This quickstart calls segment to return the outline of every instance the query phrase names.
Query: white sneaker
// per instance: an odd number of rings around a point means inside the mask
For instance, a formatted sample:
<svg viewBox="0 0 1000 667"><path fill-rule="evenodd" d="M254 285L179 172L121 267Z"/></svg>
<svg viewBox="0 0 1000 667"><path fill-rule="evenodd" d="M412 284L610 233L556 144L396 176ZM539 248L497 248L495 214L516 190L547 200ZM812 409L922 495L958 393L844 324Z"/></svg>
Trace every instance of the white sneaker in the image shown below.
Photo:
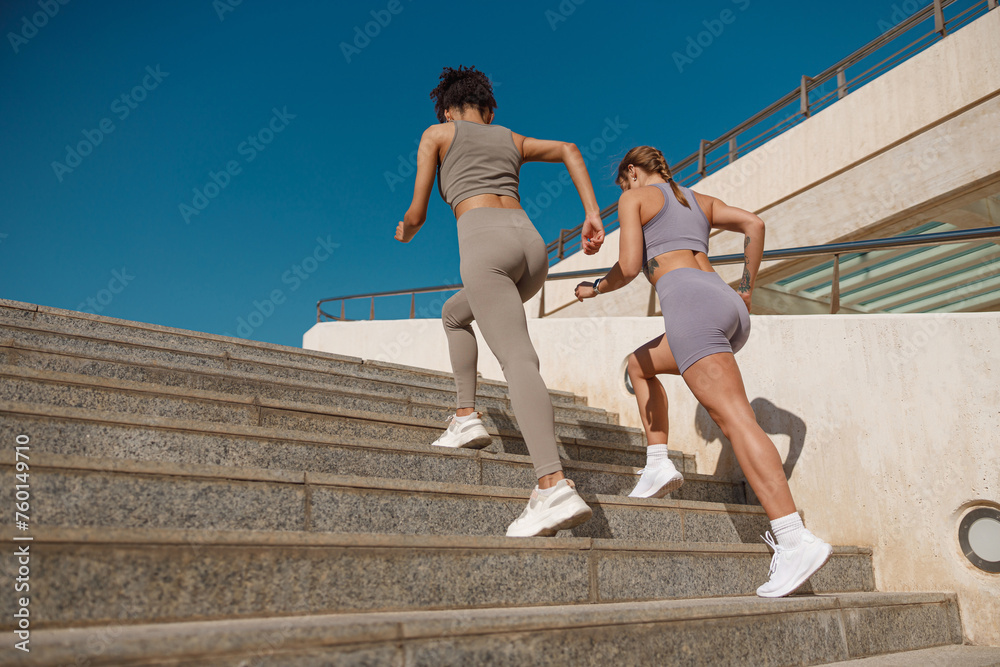
<svg viewBox="0 0 1000 667"><path fill-rule="evenodd" d="M660 498L680 488L684 481L683 477L671 461L667 460L659 463L654 467L647 467L639 471L640 479L628 497L636 498Z"/></svg>
<svg viewBox="0 0 1000 667"><path fill-rule="evenodd" d="M592 515L592 511L575 490L575 484L567 478L557 482L552 493L546 496L540 495L537 485L533 491L526 507L521 514L509 527L505 534L509 537L553 536L560 530L572 528L590 519Z"/></svg>
<svg viewBox="0 0 1000 667"><path fill-rule="evenodd" d="M808 531L804 530L801 543L797 548L787 549L778 545L769 530L762 539L775 550L770 567L770 580L757 589L757 596L771 598L783 597L792 593L802 585L827 562L833 552L833 547Z"/></svg>
<svg viewBox="0 0 1000 667"><path fill-rule="evenodd" d="M449 425L445 432L431 444L435 446L455 448L473 448L478 449L488 446L491 442L491 437L484 427L480 418L482 416L482 412L477 412L462 422L458 422L454 414L450 419Z"/></svg>

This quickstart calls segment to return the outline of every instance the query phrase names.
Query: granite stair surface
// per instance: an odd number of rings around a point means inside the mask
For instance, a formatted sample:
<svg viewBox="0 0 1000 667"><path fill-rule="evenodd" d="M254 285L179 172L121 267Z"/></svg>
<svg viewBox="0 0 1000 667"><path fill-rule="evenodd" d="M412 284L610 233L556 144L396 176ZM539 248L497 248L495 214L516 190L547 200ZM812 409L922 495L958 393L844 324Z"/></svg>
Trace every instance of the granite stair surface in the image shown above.
<svg viewBox="0 0 1000 667"><path fill-rule="evenodd" d="M376 665L673 664L696 665L901 664L907 655L991 665L995 656L964 645L956 597L948 593L878 593L869 548L843 545L799 594L782 600L759 600L753 592L767 577L771 554L758 536L768 529L767 517L742 482L697 474L693 456L670 452L686 483L667 499L628 499L644 459L644 435L578 395L552 390L558 446L567 472L595 513L591 520L554 538L505 538L506 526L522 511L535 479L502 382L481 380L477 400L494 443L480 451L431 447L454 408L453 381L449 374L0 300L0 438L11 444L19 434L30 436L32 653L4 649L2 665ZM0 464L0 486L12 507L15 472L12 445ZM11 634L16 601L9 594L0 599L3 629ZM16 560L3 560L4 579L16 577ZM13 527L5 524L3 539L12 544Z"/></svg>

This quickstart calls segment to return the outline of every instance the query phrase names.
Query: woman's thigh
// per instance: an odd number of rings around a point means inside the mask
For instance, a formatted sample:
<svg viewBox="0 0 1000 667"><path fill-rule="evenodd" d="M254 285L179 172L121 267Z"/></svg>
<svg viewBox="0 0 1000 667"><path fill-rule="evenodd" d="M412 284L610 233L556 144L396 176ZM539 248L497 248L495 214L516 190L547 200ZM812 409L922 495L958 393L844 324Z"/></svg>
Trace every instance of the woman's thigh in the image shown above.
<svg viewBox="0 0 1000 667"><path fill-rule="evenodd" d="M691 365L683 374L683 378L697 400L706 408L717 423L721 420L732 422L737 420L748 419L755 421L755 417L747 397L741 373L734 356L731 352L722 352L703 357Z"/></svg>

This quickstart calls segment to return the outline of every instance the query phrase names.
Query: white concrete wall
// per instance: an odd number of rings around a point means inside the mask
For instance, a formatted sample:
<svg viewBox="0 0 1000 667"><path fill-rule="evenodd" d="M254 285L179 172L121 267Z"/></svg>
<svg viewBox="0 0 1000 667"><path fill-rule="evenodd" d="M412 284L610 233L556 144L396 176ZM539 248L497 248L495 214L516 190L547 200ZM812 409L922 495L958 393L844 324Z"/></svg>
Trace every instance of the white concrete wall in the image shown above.
<svg viewBox="0 0 1000 667"><path fill-rule="evenodd" d="M772 436L785 462L793 492L811 528L835 544L874 546L877 586L883 591L952 590L959 592L966 634L972 642L1000 645L1000 578L980 572L963 560L955 535L962 510L975 499L1000 504L1000 313L961 315L770 316L753 318L751 339L738 358L759 421ZM550 387L588 395L592 405L620 412L624 424L639 425L633 399L623 388L624 359L632 349L663 332L660 318L529 319L529 331L540 356L543 376ZM449 371L445 337L439 320L392 321L317 324L304 337L305 348ZM696 455L699 473L739 476L730 447L679 378L662 378L670 400L671 447ZM479 369L485 377L503 379L497 363L482 341Z"/></svg>
<svg viewBox="0 0 1000 667"><path fill-rule="evenodd" d="M767 221L766 249L787 248L870 236L903 219L911 228L928 219L934 206L970 187L982 187L986 181L1000 182L1000 69L1000 10L990 12L749 154L698 182L694 189L759 214ZM553 266L552 273L610 266L618 259L617 230L609 235L603 250L593 257L578 253ZM608 311L612 314L645 315L648 286L639 278ZM711 239L710 254L742 253L742 238L735 234L718 234ZM547 311L570 302L575 281L548 285ZM592 301L568 307L557 316L580 317L591 315ZM720 267L719 272L729 283L739 280L741 267ZM529 317L537 316L537 296L528 306ZM765 264L760 278L767 279L775 264Z"/></svg>
<svg viewBox="0 0 1000 667"><path fill-rule="evenodd" d="M738 162L711 175L700 183L707 193L726 199L741 200L741 206L753 210L761 210L926 129L995 93L1000 87L1000 12L991 11L833 104L809 119L772 140L763 150L772 151L765 168L749 173L741 172Z"/></svg>

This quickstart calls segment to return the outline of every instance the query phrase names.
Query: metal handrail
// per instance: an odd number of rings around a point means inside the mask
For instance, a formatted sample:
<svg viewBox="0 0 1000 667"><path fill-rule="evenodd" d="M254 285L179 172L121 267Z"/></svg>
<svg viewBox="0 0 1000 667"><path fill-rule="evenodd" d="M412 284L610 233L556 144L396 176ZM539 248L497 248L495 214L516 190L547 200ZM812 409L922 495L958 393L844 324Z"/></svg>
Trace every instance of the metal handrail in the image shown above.
<svg viewBox="0 0 1000 667"><path fill-rule="evenodd" d="M948 244L987 239L1000 239L1000 225L974 229L834 243L764 251L762 261L798 259L834 255L834 275L832 312L839 310L839 263L841 254L865 252L919 246ZM333 321L349 321L344 316L344 305L347 300L371 299L370 319L374 319L374 299L379 297L411 295L410 319L415 318L415 294L421 294L457 290L462 288L461 284L377 292L327 298L317 302L317 323L324 321L323 317ZM591 277L606 274L610 267L556 273L548 275L546 281ZM744 261L743 254L709 256L709 262L714 265L736 264ZM334 301L341 301L341 313L339 317L322 311L322 304ZM544 318L544 285L542 291L542 305L539 316Z"/></svg>
<svg viewBox="0 0 1000 667"><path fill-rule="evenodd" d="M987 12L997 8L997 0L979 0L951 19L945 19L943 10L959 0L934 0L926 6L856 51L814 77L802 76L797 87L755 115L712 141L700 140L698 150L672 166L673 172L679 183L690 185L728 164L737 160L740 155L755 149L814 114L819 110L848 95L852 87L857 88L923 50L948 34L949 28L953 23L971 20L971 12L984 6ZM851 79L847 78L846 70L867 58L933 16L935 23L934 30L922 35ZM556 253L553 262L561 260L579 248L579 243L568 243L576 240L582 231L582 224L570 229L561 229L558 237L547 245L548 254ZM758 133L741 144L738 139L739 135L755 127L766 119L795 103L799 102L798 112L781 120L775 125ZM809 93L835 78L837 85L836 90L815 100L810 100ZM602 220L617 212L617 204L612 204L601 211ZM725 149L726 153L713 160L709 154L719 149ZM682 175L685 169L696 167L693 173ZM606 224L606 231L611 232L614 226Z"/></svg>
<svg viewBox="0 0 1000 667"><path fill-rule="evenodd" d="M947 34L949 25L966 13L945 21L943 10L959 0L934 0L931 4L918 11L864 46L814 77L802 76L798 87L756 115L713 141L702 141L703 148L678 163L674 170L677 173L696 163L701 155L697 171L685 178L704 177L707 173L707 154L725 144L728 151L729 162L735 161L740 153L739 146L729 145L730 141L771 115L798 101L800 105L799 111L791 117L803 120L815 113L818 101L809 100L809 92L836 78L838 100L850 93L850 84L857 82L846 78L846 70L862 61L932 16L935 21L934 29L929 33L920 36L914 41L898 50L892 55L862 73L857 79L869 79L874 77L873 70L887 71L907 58L902 58L895 62L896 56L927 40L920 48L908 53L907 57L914 55ZM988 11L995 7L995 2L979 0L973 3L970 9L976 9L982 6Z"/></svg>

